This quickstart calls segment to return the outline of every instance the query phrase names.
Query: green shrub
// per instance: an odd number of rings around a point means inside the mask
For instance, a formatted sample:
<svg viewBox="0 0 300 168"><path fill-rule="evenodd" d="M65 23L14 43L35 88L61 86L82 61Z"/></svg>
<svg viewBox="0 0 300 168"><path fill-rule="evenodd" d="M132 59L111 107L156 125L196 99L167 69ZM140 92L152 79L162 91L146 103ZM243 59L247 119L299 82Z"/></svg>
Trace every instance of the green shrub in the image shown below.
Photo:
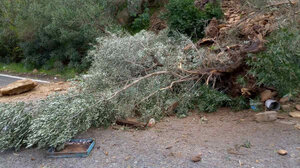
<svg viewBox="0 0 300 168"><path fill-rule="evenodd" d="M8 11L2 15L2 20L10 20L11 24L4 29L12 31L18 36L14 37L21 48L27 65L32 67L50 69L55 68L60 69L68 66L76 69L79 71L88 67L89 63L85 58L87 50L91 48L91 43L95 43L95 38L105 34L106 28L107 29L113 25L111 18L105 14L103 7L103 2L96 0L51 0L37 1L33 0L23 1L11 1L5 0L3 8L11 10L1 10L3 11Z"/></svg>
<svg viewBox="0 0 300 168"><path fill-rule="evenodd" d="M250 59L246 62L252 67L249 73L257 78L257 85L262 85L270 87L275 87L281 96L288 94L292 94L299 91L300 87L300 34L299 36L300 31L298 29L288 28L290 29L284 28L272 33L268 40L267 47L266 51L260 53L255 55L250 55Z"/></svg>
<svg viewBox="0 0 300 168"><path fill-rule="evenodd" d="M218 108L223 107L227 105L227 103L231 101L231 98L225 94L221 92L204 85L203 85L199 87L197 95L192 99L194 99L193 104L195 104L197 108L198 107L200 111L207 112L213 112L217 110Z"/></svg>
<svg viewBox="0 0 300 168"><path fill-rule="evenodd" d="M22 60L23 59L22 54L21 48L19 46L19 39L13 22L15 17L15 6L11 4L16 4L12 1L6 1L6 0L0 2L0 61L6 63L14 62L18 62Z"/></svg>
<svg viewBox="0 0 300 168"><path fill-rule="evenodd" d="M250 107L249 100L242 96L238 96L240 97L233 98L232 97L230 102L228 102L228 106L235 111L241 111L239 110L249 109Z"/></svg>
<svg viewBox="0 0 300 168"><path fill-rule="evenodd" d="M143 13L137 16L132 23L130 27L130 28L132 32L132 33L136 33L140 31L148 28L150 24L150 13L149 8L146 8Z"/></svg>
<svg viewBox="0 0 300 168"><path fill-rule="evenodd" d="M170 0L168 4L166 5L167 11L164 15L164 16L167 20L170 29L177 30L181 33L185 34L192 37L193 38L200 38L204 36L204 29L208 22L214 17L218 18L217 19L221 18L223 14L219 4L214 4L210 3L206 4L204 10L200 10L196 8L194 4L194 0Z"/></svg>
<svg viewBox="0 0 300 168"><path fill-rule="evenodd" d="M15 32L11 30L2 28L0 26L0 62L8 63L15 62L19 62L23 59L22 52L21 48L17 45L19 44L18 38ZM1 25L1 21L0 23Z"/></svg>

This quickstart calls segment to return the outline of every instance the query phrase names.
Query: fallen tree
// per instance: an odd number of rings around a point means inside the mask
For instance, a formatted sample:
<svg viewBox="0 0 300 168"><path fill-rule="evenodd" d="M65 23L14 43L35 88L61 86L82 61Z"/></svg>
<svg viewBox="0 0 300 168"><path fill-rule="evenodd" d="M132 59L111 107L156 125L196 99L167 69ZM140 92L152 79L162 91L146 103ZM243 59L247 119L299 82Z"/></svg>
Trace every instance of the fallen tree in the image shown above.
<svg viewBox="0 0 300 168"><path fill-rule="evenodd" d="M74 79L75 89L63 95L53 95L44 100L28 105L0 105L0 149L5 150L13 147L17 149L22 146L54 147L59 148L63 147L64 142L93 126L103 126L122 118L135 117L146 121L150 118L159 119L168 115L186 116L190 110L198 109L202 112L212 112L223 106L241 109L249 107L249 97L256 96L257 90L266 87L272 87L273 84L282 87L281 83L290 83L286 86L294 87L294 91L299 90L299 50L297 46L299 39L299 33L283 33L280 37L289 37L279 41L274 40L266 45L265 36L274 30L267 24L272 22L272 15L264 15L256 19L249 21L250 27L242 24L239 33L244 33L243 43L224 44L219 41L229 36L222 31L229 29L239 23L236 15L230 25L216 25L214 21L208 26L215 30L216 26L219 32L210 34L209 44L203 39L198 43L194 43L187 37L175 32L170 37L167 29L159 34L143 31L133 36L126 34L111 34L97 39L98 42L89 53L89 58L93 63L87 74ZM279 79L273 78L265 74L269 71L281 75ZM279 57L278 52L269 51L274 48L282 49L283 57ZM275 69L268 60L277 61ZM268 53L255 54L266 49ZM283 48L277 45L283 43L287 46ZM289 41L294 41L293 45L289 47ZM291 92L290 88L282 91ZM288 71L291 75L286 78ZM257 85L256 79L261 82ZM232 20L229 16L226 20ZM249 69L252 75L248 75ZM292 82L298 82L295 86ZM269 68L264 69L264 65Z"/></svg>

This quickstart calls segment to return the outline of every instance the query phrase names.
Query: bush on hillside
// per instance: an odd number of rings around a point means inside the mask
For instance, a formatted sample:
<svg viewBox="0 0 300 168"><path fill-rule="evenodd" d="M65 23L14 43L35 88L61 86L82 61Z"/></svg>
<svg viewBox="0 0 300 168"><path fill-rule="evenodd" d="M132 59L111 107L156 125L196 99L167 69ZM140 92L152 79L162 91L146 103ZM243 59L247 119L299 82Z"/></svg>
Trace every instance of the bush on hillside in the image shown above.
<svg viewBox="0 0 300 168"><path fill-rule="evenodd" d="M178 30L179 32L187 35L193 38L200 38L204 36L204 29L205 27L212 18L215 17L219 20L221 18L223 14L221 9L219 3L210 3L206 4L203 10L200 10L196 8L194 4L194 0L169 0L169 3L166 5L167 11L164 16L167 20L170 29L174 30Z"/></svg>
<svg viewBox="0 0 300 168"><path fill-rule="evenodd" d="M150 23L150 13L149 8L146 8L143 13L138 15L134 20L130 26L130 28L132 32L132 33L136 33L142 30L146 30L149 27Z"/></svg>
<svg viewBox="0 0 300 168"><path fill-rule="evenodd" d="M56 68L59 69L68 66L80 70L88 67L88 62L84 59L86 55L86 51L91 48L91 43L95 43L95 38L105 34L106 29L112 25L110 18L105 13L103 7L103 2L96 0L54 0L36 1L32 0L26 1L10 1L4 0L2 8L2 15L1 22L6 22L9 20L8 26L2 27L3 31L1 32L13 32L15 40L22 49L25 63L36 68L42 67L46 69ZM7 37L11 35L7 33L1 33L1 36ZM15 44L9 47L12 48L16 48ZM4 41L2 44L10 44Z"/></svg>

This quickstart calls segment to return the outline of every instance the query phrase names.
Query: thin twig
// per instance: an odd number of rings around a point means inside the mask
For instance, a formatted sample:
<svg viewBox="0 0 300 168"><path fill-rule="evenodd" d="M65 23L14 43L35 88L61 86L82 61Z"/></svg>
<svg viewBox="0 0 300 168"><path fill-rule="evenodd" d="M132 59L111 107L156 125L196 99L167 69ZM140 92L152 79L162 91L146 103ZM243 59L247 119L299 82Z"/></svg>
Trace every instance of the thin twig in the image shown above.
<svg viewBox="0 0 300 168"><path fill-rule="evenodd" d="M167 87L160 89L161 90L171 89L172 88L174 84L188 81L194 80L200 78L198 77L191 77L193 78L182 79L175 81L174 81Z"/></svg>

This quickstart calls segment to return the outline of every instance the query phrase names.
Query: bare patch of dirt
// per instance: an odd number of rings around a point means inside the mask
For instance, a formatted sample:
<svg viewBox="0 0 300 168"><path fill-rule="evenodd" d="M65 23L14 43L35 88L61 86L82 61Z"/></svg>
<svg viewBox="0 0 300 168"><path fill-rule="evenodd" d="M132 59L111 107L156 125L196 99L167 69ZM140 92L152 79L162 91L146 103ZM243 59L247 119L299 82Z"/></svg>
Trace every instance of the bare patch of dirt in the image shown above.
<svg viewBox="0 0 300 168"><path fill-rule="evenodd" d="M1 96L0 98L0 102L15 102L22 101L26 102L30 101L43 99L47 97L49 95L57 92L64 93L68 91L66 90L70 87L70 83L68 82L59 82L55 83L43 84L38 84L34 89L28 92L22 94L10 96Z"/></svg>

